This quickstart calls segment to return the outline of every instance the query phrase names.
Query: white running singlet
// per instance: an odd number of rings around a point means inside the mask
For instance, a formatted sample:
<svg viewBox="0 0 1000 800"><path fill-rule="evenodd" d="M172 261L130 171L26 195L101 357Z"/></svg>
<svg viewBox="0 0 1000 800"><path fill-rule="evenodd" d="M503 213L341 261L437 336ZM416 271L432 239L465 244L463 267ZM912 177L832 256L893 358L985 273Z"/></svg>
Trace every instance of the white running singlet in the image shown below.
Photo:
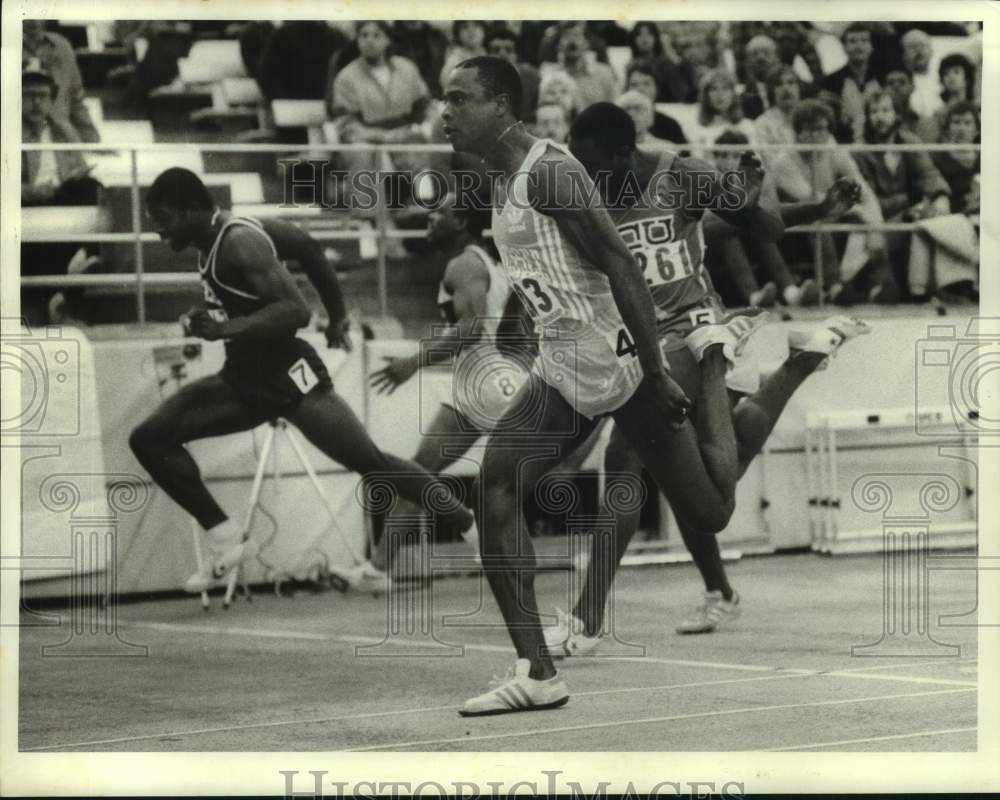
<svg viewBox="0 0 1000 800"><path fill-rule="evenodd" d="M591 418L615 411L631 397L643 376L635 345L621 318L607 276L562 236L555 220L533 209L528 202L528 176L535 165L547 152L555 151L571 161L585 175L585 171L564 146L542 139L535 143L493 206L492 233L508 280L533 318L539 338L539 357L535 368L547 383L557 389L576 411Z"/></svg>

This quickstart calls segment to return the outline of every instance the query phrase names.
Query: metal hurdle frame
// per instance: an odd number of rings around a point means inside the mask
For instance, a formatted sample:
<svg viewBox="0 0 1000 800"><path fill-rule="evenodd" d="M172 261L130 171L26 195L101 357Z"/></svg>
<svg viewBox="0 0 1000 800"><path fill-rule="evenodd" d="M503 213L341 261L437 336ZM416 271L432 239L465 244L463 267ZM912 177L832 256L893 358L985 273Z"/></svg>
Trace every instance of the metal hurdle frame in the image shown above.
<svg viewBox="0 0 1000 800"><path fill-rule="evenodd" d="M952 409L948 407L926 409L918 414L911 408L881 408L809 413L806 418L805 446L807 485L812 551L828 555L848 551L845 541L840 537L839 516L841 501L839 494L838 432L860 432L866 430L898 431L913 430L919 416L943 427L952 426ZM979 525L974 521L970 523L953 523L942 526L942 533L957 534L971 533L974 539ZM973 446L971 434L956 431L954 443L969 452ZM971 467L966 467L966 477L974 483L976 474L968 474Z"/></svg>

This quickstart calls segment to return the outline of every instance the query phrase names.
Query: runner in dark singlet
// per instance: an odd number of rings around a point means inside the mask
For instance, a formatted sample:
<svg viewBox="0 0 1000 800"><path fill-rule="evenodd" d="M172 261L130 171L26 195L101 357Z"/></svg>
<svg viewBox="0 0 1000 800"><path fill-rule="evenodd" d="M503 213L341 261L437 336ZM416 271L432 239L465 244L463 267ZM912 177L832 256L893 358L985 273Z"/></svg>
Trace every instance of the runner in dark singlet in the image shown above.
<svg viewBox="0 0 1000 800"><path fill-rule="evenodd" d="M430 510L424 498L433 497L438 520L464 532L474 524L471 511L461 506L444 484L413 463L379 451L345 401L337 395L323 362L309 344L295 335L310 319L309 309L266 227L256 220L234 216L217 208L201 180L189 170L170 168L156 178L146 198L147 210L165 240L176 251L197 247L206 306L181 318L188 333L209 341L225 340L226 360L221 372L183 387L132 432L129 445L157 484L207 531L212 558L185 583L188 590L196 593L223 579L228 570L252 553L252 543L242 541L240 526L221 509L202 481L199 469L184 445L191 441L248 430L280 416L292 422L321 452L365 478L379 477L391 483L401 496ZM343 319L332 320L334 341L343 342ZM333 296L329 277L320 283L328 299Z"/></svg>

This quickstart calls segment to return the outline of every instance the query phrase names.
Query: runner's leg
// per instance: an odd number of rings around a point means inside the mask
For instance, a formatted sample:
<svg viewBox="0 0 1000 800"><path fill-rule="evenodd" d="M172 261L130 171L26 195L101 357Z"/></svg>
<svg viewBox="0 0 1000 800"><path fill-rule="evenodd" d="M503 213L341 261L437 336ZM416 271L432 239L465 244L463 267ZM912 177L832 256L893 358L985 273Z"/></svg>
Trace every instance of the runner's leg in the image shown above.
<svg viewBox="0 0 1000 800"><path fill-rule="evenodd" d="M547 679L556 673L545 644L534 591L535 557L522 507L543 476L584 441L595 423L577 414L557 391L533 374L518 394L490 437L476 488L483 567L519 657L531 661L530 677L537 680ZM531 403L531 413L525 413L526 403Z"/></svg>
<svg viewBox="0 0 1000 800"><path fill-rule="evenodd" d="M306 437L311 443L332 459L365 478L380 478L389 482L403 499L410 501L437 515L438 519L454 527L460 532L467 530L473 522L472 513L460 503L445 483L414 463L383 452L374 443L349 405L333 391L312 393L303 398L297 407L285 415Z"/></svg>
<svg viewBox="0 0 1000 800"><path fill-rule="evenodd" d="M228 384L216 374L185 386L165 401L130 434L129 444L134 454L156 483L207 531L227 520L227 516L209 492L202 479L198 466L184 445L188 442L253 429L266 420L265 416L250 410Z"/></svg>

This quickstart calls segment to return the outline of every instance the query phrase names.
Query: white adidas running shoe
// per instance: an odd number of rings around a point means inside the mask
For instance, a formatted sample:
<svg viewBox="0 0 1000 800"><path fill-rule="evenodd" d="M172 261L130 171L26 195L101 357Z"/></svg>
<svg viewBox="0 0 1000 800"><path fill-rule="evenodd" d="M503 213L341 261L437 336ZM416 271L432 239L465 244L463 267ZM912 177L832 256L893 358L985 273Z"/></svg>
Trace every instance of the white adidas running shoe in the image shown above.
<svg viewBox="0 0 1000 800"><path fill-rule="evenodd" d="M584 623L578 618L557 608L557 624L545 629L545 642L550 654L553 659L558 659L588 655L596 649L602 641L602 635L591 637L586 635Z"/></svg>
<svg viewBox="0 0 1000 800"><path fill-rule="evenodd" d="M739 593L734 591L731 601L726 601L720 590L705 592L704 602L692 615L681 622L676 629L677 633L685 634L706 633L713 632L723 625L739 617L741 612Z"/></svg>
<svg viewBox="0 0 1000 800"><path fill-rule="evenodd" d="M536 680L529 677L530 661L526 659L518 659L512 669L503 678L496 678L491 682L492 690L466 701L459 711L460 716L480 716L557 708L567 703L569 699L568 689L562 678L557 674L546 680Z"/></svg>
<svg viewBox="0 0 1000 800"><path fill-rule="evenodd" d="M859 318L838 315L826 319L820 327L807 330L791 329L788 334L789 351L816 352L832 358L844 343L861 335L871 334L871 327ZM824 360L817 369L825 369L829 361Z"/></svg>

